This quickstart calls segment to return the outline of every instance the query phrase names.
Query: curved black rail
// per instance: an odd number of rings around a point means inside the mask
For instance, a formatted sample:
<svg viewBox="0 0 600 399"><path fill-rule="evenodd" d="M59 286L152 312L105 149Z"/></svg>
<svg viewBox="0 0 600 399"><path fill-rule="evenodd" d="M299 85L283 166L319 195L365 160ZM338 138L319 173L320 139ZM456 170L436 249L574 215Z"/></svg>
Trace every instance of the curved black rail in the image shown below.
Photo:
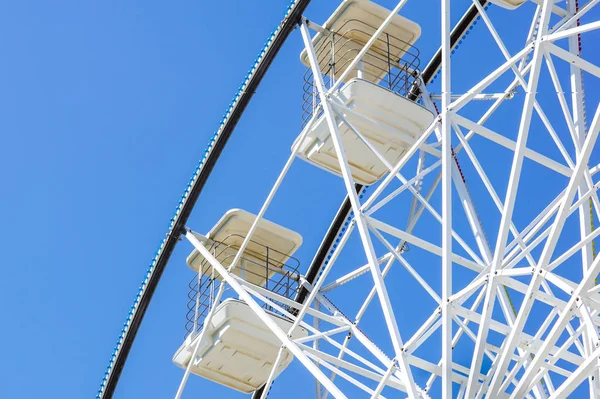
<svg viewBox="0 0 600 399"><path fill-rule="evenodd" d="M124 366L145 314L166 266L181 235L191 212L207 180L239 120L269 68L285 42L300 20L310 0L296 0L291 4L289 9L262 57L247 82L246 87L241 93L238 100L227 115L216 138L211 150L190 187L188 195L184 197L180 210L176 215L164 243L160 248L156 256L154 266L149 272L146 286L144 285L137 304L132 310L131 319L116 350L115 358L97 397L103 399L111 399L119 381Z"/></svg>

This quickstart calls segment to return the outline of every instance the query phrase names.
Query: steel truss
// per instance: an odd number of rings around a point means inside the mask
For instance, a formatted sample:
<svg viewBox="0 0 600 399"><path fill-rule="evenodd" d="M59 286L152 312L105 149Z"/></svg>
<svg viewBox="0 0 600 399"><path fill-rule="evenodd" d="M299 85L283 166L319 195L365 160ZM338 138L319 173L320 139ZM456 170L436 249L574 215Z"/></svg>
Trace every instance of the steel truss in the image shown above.
<svg viewBox="0 0 600 399"><path fill-rule="evenodd" d="M233 289L281 341L280 356L285 347L316 378L316 398L346 398L361 390L372 398L396 395L400 390L412 398L429 398L433 391L443 398L460 397L565 398L587 380L590 398L600 397L600 286L595 282L600 270L600 258L593 255L592 242L600 233L600 228L593 229L590 221L600 215L598 165L589 165L600 130L600 105L596 106L592 122L586 127L582 75L600 79L600 68L579 55L578 36L600 28L598 21L579 25L577 21L600 3L592 0L578 9L575 1L538 0L529 31L521 50L511 54L480 0L472 1L505 61L463 94L453 94L451 86L450 0L441 0L442 29L441 92L432 95L422 83L420 102L437 115L438 100L442 111L395 165L390 164L347 117L369 119L346 107L339 97L339 87L407 0L401 0L359 54L329 88L325 86L305 19L299 27L314 77L314 82L335 149L353 214L351 221L316 281L300 280L308 295L301 304L245 281L232 273L298 153L299 139L232 263L225 269L195 233L188 229L185 236L224 280L214 300L219 303L226 284ZM426 311L429 316L414 332L401 329L396 314L403 309L393 300L387 276L395 263L404 269L436 304ZM344 123L390 171L364 200L358 196L338 128ZM528 200L517 193L530 176L531 165L544 176L552 176L561 186L533 217L517 217L520 203ZM506 101L523 101L516 139L495 130L489 120ZM355 316L348 317L324 294L342 297L349 282L360 279L370 290ZM475 142L510 152L512 160L506 183L499 184ZM352 234L357 232L367 263L331 279ZM379 348L360 326L367 311L382 315L382 324L391 345L387 352ZM547 115L538 90L542 73L550 76L565 128ZM412 202L405 228L376 215L379 211L393 206L402 196L410 196ZM457 160L457 154L468 160L483 188L474 196L468 188ZM297 310L288 314L294 325L286 332L271 320L261 304L286 314L280 303ZM482 196L500 211L500 221L494 229L477 215ZM423 271L439 264L418 265L420 253L439 258L441 284L434 285ZM549 148L528 148L528 138L546 135L563 159L555 160ZM425 233L414 230L423 213L440 226ZM476 121L471 105L479 99L493 102ZM472 348L470 362L460 362L452 358L456 348ZM291 339L291 333L299 324L311 333L307 338ZM419 354L419 349L429 345L439 349L435 356ZM182 395L193 361L189 363L176 397ZM261 397L265 398L273 381L277 360ZM513 76L510 85L498 89L500 77ZM563 76L559 63L569 65L569 76ZM414 377L416 370L430 374L425 380ZM409 165L417 158L417 169L411 172ZM452 279L460 267L462 280ZM572 224L576 224L579 234L574 238ZM464 217L467 224L452 221ZM213 317L214 305L205 323ZM463 281L465 273L471 276L468 282ZM315 114L308 126L318 121ZM404 251L407 242L412 252ZM440 201L432 201L437 192ZM581 264L574 273L572 266Z"/></svg>

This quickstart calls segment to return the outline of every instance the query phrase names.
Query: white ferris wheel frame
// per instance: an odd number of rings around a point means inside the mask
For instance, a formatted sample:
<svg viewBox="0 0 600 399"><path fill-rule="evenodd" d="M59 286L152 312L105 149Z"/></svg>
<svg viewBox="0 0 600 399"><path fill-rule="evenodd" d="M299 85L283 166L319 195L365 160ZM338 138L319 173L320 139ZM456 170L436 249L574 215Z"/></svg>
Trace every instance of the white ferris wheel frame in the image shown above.
<svg viewBox="0 0 600 399"><path fill-rule="evenodd" d="M422 103L435 113L434 100L441 100L441 112L423 134L413 142L397 165L391 165L348 119L348 115L368 119L345 106L336 95L341 84L408 0L401 0L361 51L327 90L311 40L308 21L303 19L300 28L318 93L337 155L353 213L352 221L313 286L303 279L300 284L310 292L303 305L248 282L230 272L237 266L245 249L297 155L302 140L298 140L229 268L223 267L196 233L188 229L185 236L223 279L213 303L219 303L227 283L280 340L282 345L261 398L266 398L283 350L287 349L316 378L316 399L347 397L334 381L337 376L377 399L385 387L401 390L413 398L426 398L435 380L441 376L442 398L453 397L453 384L460 384L459 398L501 397L520 398L565 398L587 378L590 398L600 399L600 293L594 279L600 272L600 257L593 258L591 241L600 234L600 228L591 231L589 201L600 216L599 184L592 181L600 166L587 166L600 130L600 105L596 110L587 132L583 115L585 106L581 70L600 79L600 68L580 57L576 35L600 28L600 20L579 26L575 23L600 1L591 0L576 12L575 0L566 0L566 9L551 0L532 0L537 6L525 47L511 56L479 0L472 1L506 61L463 95L451 94L450 0L441 0L442 20L441 94L430 94L421 84ZM568 178L568 185L525 229L518 231L512 220L523 162L525 158ZM384 280L394 261L399 263L439 305L412 337L402 337ZM364 202L357 193L337 126L342 120L390 171ZM464 150L502 216L494 247L487 240L473 201L457 166L455 154ZM501 200L468 142L475 134L514 152L505 199ZM542 64L547 65L577 155L572 159L536 98ZM370 271L373 287L353 320L346 317L323 295ZM505 100L510 99L518 86L526 90L517 138L515 142L483 125ZM436 292L401 253L404 242L442 258L442 293ZM376 296L395 352L392 358L385 354L357 326ZM326 279L353 231L358 231L368 263L326 285ZM377 219L372 214L408 189L414 197L408 226L404 230ZM566 165L526 146L534 111L539 116L563 156ZM552 261L555 248L566 218L578 212L581 238L577 244ZM453 186L466 213L478 249L471 248L452 227ZM441 224L442 240L440 246L412 234L412 229L425 209ZM441 327L441 358L437 364L415 356L413 352ZM523 332L524 325L536 300L552 306L552 310L533 337ZM553 272L562 262L580 251L584 275L581 281L571 281ZM473 340L475 347L470 368L452 361L452 349L463 335ZM280 303L297 310L290 331L283 331L260 305L265 302L278 311L285 312ZM474 270L479 276L458 292L452 292L452 264ZM494 101L479 121L473 121L459 113L464 106L477 99ZM415 175L409 178L400 173L407 162L418 153L434 155L438 160L427 168L420 161ZM568 105L553 60L569 62L572 108ZM482 92L509 70L515 77L502 93ZM347 347L352 336L380 363L375 364ZM523 302L514 313L505 286L524 294ZM432 373L425 386L416 385L411 369L416 368ZM196 346L175 398L181 397L201 340ZM441 215L428 201L441 182ZM490 329L505 336L501 348L486 342ZM425 176L436 176L429 192L423 195L418 186ZM290 333L300 324L312 335L293 340ZM373 242L374 236L389 252L378 259ZM506 323L492 318L494 303L500 304ZM402 185L381 200L382 192L396 179ZM566 301L553 294L548 281L570 296ZM578 366L572 373L555 364L561 359ZM319 342L326 342L340 352L335 356L322 350ZM484 355L493 362L486 376L481 371ZM567 378L555 388L551 372ZM565 329L570 334L565 344L555 345ZM530 251L543 244L540 258L536 261ZM394 247L381 233L400 239L400 244ZM470 258L453 253L453 246L458 244ZM568 40L568 51L553 43L560 39ZM352 374L377 383L372 389ZM560 22L550 27L551 14L560 15ZM532 276L528 286L515 277ZM206 318L206 324L212 319L216 306L212 306ZM476 298L470 308L462 305L470 298ZM346 334L341 344L331 337ZM451 148L452 136L461 144ZM321 322L335 327L321 330ZM572 317L579 319L579 325L573 328ZM436 144L426 142L435 133ZM470 322L479 325L476 331L469 327ZM579 354L568 350L574 344ZM529 266L518 266L523 259ZM314 115L308 126L317 122ZM504 393L513 384L512 393Z"/></svg>

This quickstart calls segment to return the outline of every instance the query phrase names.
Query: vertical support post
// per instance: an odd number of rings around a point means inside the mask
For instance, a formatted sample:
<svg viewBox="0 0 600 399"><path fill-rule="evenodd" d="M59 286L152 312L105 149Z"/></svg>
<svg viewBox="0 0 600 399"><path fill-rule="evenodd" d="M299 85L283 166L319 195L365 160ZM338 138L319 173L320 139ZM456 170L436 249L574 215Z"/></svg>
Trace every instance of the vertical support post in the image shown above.
<svg viewBox="0 0 600 399"><path fill-rule="evenodd" d="M315 399L322 399L322 386L318 379L315 378ZM313 321L313 325L316 330L320 331L320 320L318 317L314 317ZM315 339L313 343L313 348L318 351L320 348L320 339ZM314 305L315 310L320 311L321 309L320 303L315 300Z"/></svg>
<svg viewBox="0 0 600 399"><path fill-rule="evenodd" d="M442 399L452 399L452 322L451 305L448 300L452 293L452 169L451 126L451 116L448 110L451 100L450 25L450 0L441 0L441 26L442 62L441 70L442 76L442 111L441 116L442 146L442 301L441 305L442 309Z"/></svg>
<svg viewBox="0 0 600 399"><path fill-rule="evenodd" d="M570 68L570 79L572 103L572 115L576 137L575 147L576 159L580 156L581 148L585 140L586 128L583 81L581 70L575 64L571 63ZM582 203L578 210L580 226L580 235L582 239L588 236L591 232L592 221L590 211L586 203ZM583 271L584 275L592 263L593 259L593 248L591 242L582 248L581 253ZM588 379L590 398L598 399L597 389L599 382L600 374L597 369ZM568 50L576 56L580 56L580 35L571 35L568 39ZM594 342L590 341L592 338L584 334L587 339L583 339L584 349L587 356L595 349ZM567 10L574 15L578 10L578 5L577 0L569 0L567 3ZM581 184L578 189L578 195L581 197L589 189L586 180L582 179Z"/></svg>

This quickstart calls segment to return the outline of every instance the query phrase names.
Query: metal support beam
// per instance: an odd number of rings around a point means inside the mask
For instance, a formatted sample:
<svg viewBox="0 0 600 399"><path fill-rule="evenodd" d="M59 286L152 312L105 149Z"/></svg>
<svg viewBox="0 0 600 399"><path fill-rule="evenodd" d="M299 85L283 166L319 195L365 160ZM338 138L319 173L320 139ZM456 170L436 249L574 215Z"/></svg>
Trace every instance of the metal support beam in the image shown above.
<svg viewBox="0 0 600 399"><path fill-rule="evenodd" d="M450 53L451 49L450 36L450 0L441 0L441 35L442 51L441 56L442 94L441 130L442 160L442 256L441 262L442 286L441 304L442 312L441 316L442 326L442 358L441 362L442 372L442 399L452 399L453 395L452 360L452 328L453 324L452 307L449 299L452 294L452 195L452 167L454 161L451 142L452 123L451 121L452 115L449 109L451 98L451 68Z"/></svg>

